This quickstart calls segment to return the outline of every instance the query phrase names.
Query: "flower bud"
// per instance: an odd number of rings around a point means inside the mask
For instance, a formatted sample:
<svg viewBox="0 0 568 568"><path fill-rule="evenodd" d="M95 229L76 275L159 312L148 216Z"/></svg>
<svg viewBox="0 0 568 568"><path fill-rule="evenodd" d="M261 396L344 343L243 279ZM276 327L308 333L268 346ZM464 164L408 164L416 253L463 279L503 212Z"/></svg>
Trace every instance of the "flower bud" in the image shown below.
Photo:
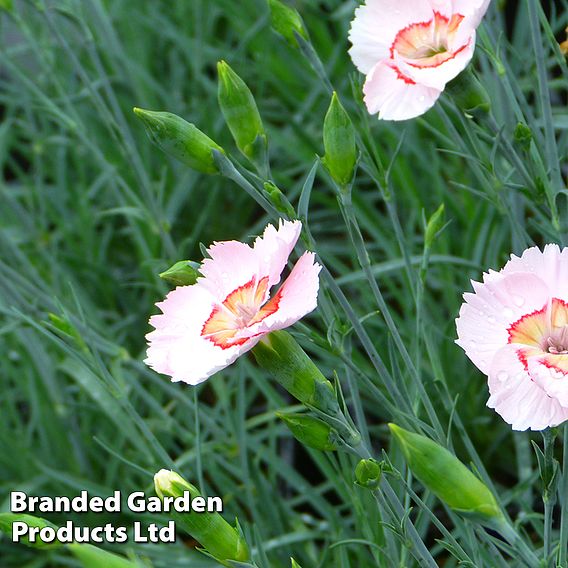
<svg viewBox="0 0 568 568"><path fill-rule="evenodd" d="M179 160L193 169L200 172L209 174L218 173L218 169L214 161L213 150L224 153L223 149L195 126L176 115L168 112L157 112L134 108L134 112L143 122L150 139L167 154Z"/></svg>
<svg viewBox="0 0 568 568"><path fill-rule="evenodd" d="M467 114L479 117L489 113L491 109L491 100L487 92L482 84L475 76L471 68L467 68L452 81L447 86L447 90L458 107Z"/></svg>
<svg viewBox="0 0 568 568"><path fill-rule="evenodd" d="M372 490L378 489L382 475L382 464L373 459L363 459L356 465L355 473L356 483L362 487Z"/></svg>
<svg viewBox="0 0 568 568"><path fill-rule="evenodd" d="M445 448L426 437L403 429L394 424L389 424L389 428L401 447L409 468L420 481L441 500L457 512L467 515L477 516L487 520L497 520L502 519L503 515L493 495L487 486L470 471L464 464Z"/></svg>
<svg viewBox="0 0 568 568"><path fill-rule="evenodd" d="M284 331L276 331L267 335L253 348L252 352L258 364L273 376L277 382L298 400L308 406L313 407L330 416L339 416L341 412L333 386L322 374L309 357L290 334Z"/></svg>
<svg viewBox="0 0 568 568"><path fill-rule="evenodd" d="M323 451L335 451L338 447L338 436L336 431L323 421L317 418L303 414L291 414L277 413L277 416L283 420L295 438L301 443L311 448Z"/></svg>
<svg viewBox="0 0 568 568"><path fill-rule="evenodd" d="M325 118L323 134L325 153L323 163L336 183L343 188L349 185L353 178L357 157L357 152L354 126L334 91L331 103Z"/></svg>
<svg viewBox="0 0 568 568"><path fill-rule="evenodd" d="M253 162L262 163L266 157L267 139L259 112L254 98L250 90L243 80L236 74L226 62L220 61L217 65L219 78L218 87L218 100L223 114L237 146L242 153Z"/></svg>
<svg viewBox="0 0 568 568"><path fill-rule="evenodd" d="M123 557L88 544L83 544L73 543L66 546L81 563L84 568L139 568L140 564L131 561Z"/></svg>
<svg viewBox="0 0 568 568"><path fill-rule="evenodd" d="M208 554L212 556L223 565L228 566L230 561L239 561L243 562L249 559L249 551L243 536L217 513L181 513L171 512L170 514L177 524L200 543ZM182 497L185 491L189 492L192 499L201 495L197 488L186 481L175 472L162 469L154 477L155 491L162 500L167 496L172 497Z"/></svg>
<svg viewBox="0 0 568 568"><path fill-rule="evenodd" d="M306 40L310 40L303 21L298 11L280 0L268 0L270 11L272 28L278 33L283 36L286 41L293 47L298 47L298 43L295 34L298 34Z"/></svg>
<svg viewBox="0 0 568 568"><path fill-rule="evenodd" d="M515 143L519 145L522 149L528 150L533 139L533 135L532 131L529 126L524 123L519 122L516 127L514 131L514 139Z"/></svg>
<svg viewBox="0 0 568 568"><path fill-rule="evenodd" d="M159 277L177 286L194 285L200 276L199 270L200 264L187 260L184 261L180 261L176 263L171 267L165 271L159 274Z"/></svg>
<svg viewBox="0 0 568 568"><path fill-rule="evenodd" d="M49 322L55 329L57 334L66 339L71 339L77 348L78 348L85 353L89 353L89 349L87 345L77 329L65 316L60 316L52 312L48 313Z"/></svg>
<svg viewBox="0 0 568 568"><path fill-rule="evenodd" d="M46 520L32 515L12 513L0 513L0 532L11 535L13 530L13 524L19 522L24 523L29 527L42 529L48 527L57 532L58 527ZM53 549L63 547L62 543L56 540L52 542L43 542L38 534L34 542L30 542L26 536L22 536L20 542L30 547L41 549Z"/></svg>
<svg viewBox="0 0 568 568"><path fill-rule="evenodd" d="M430 250L438 233L444 224L444 217L445 207L443 203L430 218L427 223L426 227L425 236L425 248Z"/></svg>
<svg viewBox="0 0 568 568"><path fill-rule="evenodd" d="M264 185L265 190L268 192L269 198L272 203L279 213L286 215L289 219L293 219L297 217L295 209L280 189L270 182L266 182Z"/></svg>

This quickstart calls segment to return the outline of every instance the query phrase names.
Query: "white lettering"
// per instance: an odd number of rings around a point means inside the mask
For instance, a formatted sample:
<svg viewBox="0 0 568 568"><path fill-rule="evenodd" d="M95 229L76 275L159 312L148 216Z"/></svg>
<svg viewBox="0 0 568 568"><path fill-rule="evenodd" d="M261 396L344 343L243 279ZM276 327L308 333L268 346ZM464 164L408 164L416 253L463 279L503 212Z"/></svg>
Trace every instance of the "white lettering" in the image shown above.
<svg viewBox="0 0 568 568"><path fill-rule="evenodd" d="M146 511L146 507L145 503L144 492L134 492L128 496L127 505L129 509L133 512L141 513ZM147 542L145 541L139 541L142 542Z"/></svg>
<svg viewBox="0 0 568 568"><path fill-rule="evenodd" d="M27 496L25 492L18 491L14 491L10 493L10 508L11 512L15 513L27 511Z"/></svg>
<svg viewBox="0 0 568 568"><path fill-rule="evenodd" d="M20 537L21 537L27 534L29 529L28 525L24 522L18 521L12 522L12 542L20 542Z"/></svg>

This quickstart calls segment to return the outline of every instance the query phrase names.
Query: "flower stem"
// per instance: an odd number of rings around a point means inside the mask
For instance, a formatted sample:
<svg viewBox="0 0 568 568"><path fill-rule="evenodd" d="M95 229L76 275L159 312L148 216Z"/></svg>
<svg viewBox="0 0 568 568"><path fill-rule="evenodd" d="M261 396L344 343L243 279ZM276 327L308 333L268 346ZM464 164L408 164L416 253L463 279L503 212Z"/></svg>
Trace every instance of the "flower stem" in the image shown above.
<svg viewBox="0 0 568 568"><path fill-rule="evenodd" d="M542 472L543 484L544 522L544 565L549 567L552 547L552 530L553 514L556 498L556 490L553 482L555 470L554 455L554 443L556 435L555 430L551 428L548 428L542 433L544 441L544 471Z"/></svg>
<svg viewBox="0 0 568 568"><path fill-rule="evenodd" d="M381 503L387 510L391 510L394 517L400 520L405 519L405 527L409 538L414 548L413 553L422 567L428 567L437 568L437 563L423 541L411 520L406 515L405 511L396 493L388 481L383 477L381 484L381 490L372 492L380 507ZM362 442L359 446L353 449L357 455L363 459L367 459L371 458L371 452L367 446Z"/></svg>
<svg viewBox="0 0 568 568"><path fill-rule="evenodd" d="M443 431L434 407L426 393L415 366L397 328L372 272L370 261L356 216L353 207L350 195L342 193L339 198L339 203L345 218L346 224L360 264L366 276L378 306L397 347L410 373L433 426L442 440L444 438Z"/></svg>
<svg viewBox="0 0 568 568"><path fill-rule="evenodd" d="M509 521L504 518L499 521L500 522L494 524L494 528L513 546L526 565L530 568L536 568L540 566L540 562L535 554L527 545L510 523Z"/></svg>
<svg viewBox="0 0 568 568"><path fill-rule="evenodd" d="M558 566L568 566L568 506L567 502L568 494L568 422L564 425L563 442L563 452L562 475L561 494L560 492L561 504L561 521L558 560Z"/></svg>
<svg viewBox="0 0 568 568"><path fill-rule="evenodd" d="M553 227L558 230L560 225L556 200L557 194L564 186L558 158L558 149L555 134L549 84L547 74L546 54L544 49L539 17L540 4L538 0L527 0L531 34L537 69L538 91L538 98L541 109L545 138L545 156L550 175L552 186L547 192Z"/></svg>

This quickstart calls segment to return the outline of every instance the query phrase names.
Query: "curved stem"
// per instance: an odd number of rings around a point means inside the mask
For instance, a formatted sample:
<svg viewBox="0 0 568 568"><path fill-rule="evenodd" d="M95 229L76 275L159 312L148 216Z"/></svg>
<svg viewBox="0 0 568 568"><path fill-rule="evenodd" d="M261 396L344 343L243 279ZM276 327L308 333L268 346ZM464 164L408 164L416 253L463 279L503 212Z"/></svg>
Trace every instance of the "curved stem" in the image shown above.
<svg viewBox="0 0 568 568"><path fill-rule="evenodd" d="M366 276L378 307L381 312L389 330L400 353L411 375L432 424L441 440L444 439L443 431L434 407L426 393L415 366L405 345L373 274L370 261L365 244L353 207L350 195L341 192L339 201L359 262Z"/></svg>
<svg viewBox="0 0 568 568"><path fill-rule="evenodd" d="M568 566L568 422L564 425L563 440L563 452L562 475L562 479L560 496L561 508L561 521L559 545L558 562L559 566Z"/></svg>

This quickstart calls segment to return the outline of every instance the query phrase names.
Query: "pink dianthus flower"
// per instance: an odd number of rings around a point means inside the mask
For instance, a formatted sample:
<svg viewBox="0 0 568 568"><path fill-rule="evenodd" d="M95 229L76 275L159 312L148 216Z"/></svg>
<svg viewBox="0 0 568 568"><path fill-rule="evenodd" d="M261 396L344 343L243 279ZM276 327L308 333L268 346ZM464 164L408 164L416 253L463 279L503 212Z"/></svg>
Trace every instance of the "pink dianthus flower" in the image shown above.
<svg viewBox="0 0 568 568"><path fill-rule="evenodd" d="M352 46L350 54L355 65L366 77L364 88L365 102L370 113L379 115L380 120L405 120L422 115L433 106L449 82L462 72L473 57L476 39L476 30L489 6L490 0L368 0L356 10L349 35Z"/></svg>
<svg viewBox="0 0 568 568"><path fill-rule="evenodd" d="M457 321L458 343L477 367L488 376L490 396L487 405L495 410L516 430L540 430L568 421L568 248L561 249L556 245L547 245L542 251L536 247L527 249L520 258L513 255L500 272L491 271L483 275L483 283L473 282L474 293L464 293L465 302L462 306Z"/></svg>
<svg viewBox="0 0 568 568"><path fill-rule="evenodd" d="M237 241L216 242L208 250L209 257L202 262L200 270L201 276L194 285L178 287L167 295L165 300L157 304L163 314L151 316L150 323L155 329L147 335L148 345L146 363L156 371L170 376L173 381L182 381L194 385L204 381L213 374L233 363L237 358L251 349L268 333L288 327L316 308L321 266L315 262L314 252L304 252L278 291L271 298L270 291L278 282L301 232L301 222L281 221L277 229L269 223L262 237L258 237L252 247Z"/></svg>

